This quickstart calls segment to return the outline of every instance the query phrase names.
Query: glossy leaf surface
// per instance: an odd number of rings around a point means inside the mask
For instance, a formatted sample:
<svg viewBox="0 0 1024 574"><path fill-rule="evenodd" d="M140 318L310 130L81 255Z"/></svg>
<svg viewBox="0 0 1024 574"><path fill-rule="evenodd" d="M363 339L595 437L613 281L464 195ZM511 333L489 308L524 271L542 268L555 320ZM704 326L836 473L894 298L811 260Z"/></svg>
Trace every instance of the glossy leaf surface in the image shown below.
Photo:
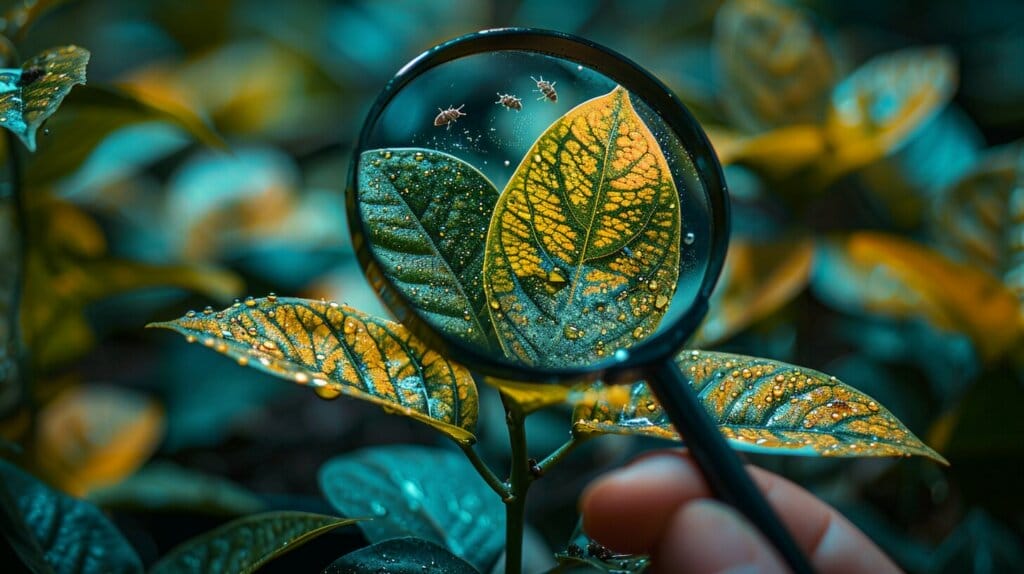
<svg viewBox="0 0 1024 574"><path fill-rule="evenodd" d="M983 358L991 359L1003 353L1019 339L1021 332L1017 298L996 278L975 266L954 262L936 251L900 237L878 232L857 232L844 239L823 244L817 254L811 286L818 296L832 306L851 313L867 312L897 318L923 318L942 329L962 332L970 336Z"/></svg>
<svg viewBox="0 0 1024 574"><path fill-rule="evenodd" d="M822 168L833 177L868 164L901 145L910 135L940 112L951 99L957 84L957 63L951 52L943 48L911 48L878 56L870 60L841 82L833 91L826 127L826 135L833 154Z"/></svg>
<svg viewBox="0 0 1024 574"><path fill-rule="evenodd" d="M495 562L504 548L505 513L502 504L461 453L415 446L388 446L365 449L329 460L319 471L320 487L328 501L344 515L373 517L359 525L371 543L397 537L415 536L441 545L486 573Z"/></svg>
<svg viewBox="0 0 1024 574"><path fill-rule="evenodd" d="M813 370L771 360L717 352L685 351L675 361L690 379L694 391L723 434L736 449L763 453L814 456L923 456L945 464L945 459L914 436L894 415L873 399L835 378ZM622 389L607 387L602 395L600 386L595 388L600 400L578 404L573 414L575 434L631 434L678 440L677 434L646 384L641 382Z"/></svg>
<svg viewBox="0 0 1024 574"><path fill-rule="evenodd" d="M174 330L238 361L240 365L253 367L300 384L309 385L323 398L333 398L343 394L380 405L388 412L404 415L428 424L460 442L471 443L476 439L471 435L477 419L478 401L475 384L468 371L427 348L399 324L370 316L348 306L330 302L270 296L258 299L248 298L219 313L209 309L201 313L191 312L179 320L151 325Z"/></svg>
<svg viewBox="0 0 1024 574"><path fill-rule="evenodd" d="M162 408L151 399L137 392L114 386L88 385L68 389L46 405L39 415L35 440L33 444L34 464L50 483L73 495L81 497L94 488L115 483L134 472L154 453L164 434L164 418Z"/></svg>
<svg viewBox="0 0 1024 574"><path fill-rule="evenodd" d="M265 563L311 540L336 528L354 523L358 520L303 512L281 511L263 513L238 519L184 543L172 550L151 567L148 574L194 574L203 573L216 574L228 572L240 574L249 574L256 571Z"/></svg>
<svg viewBox="0 0 1024 574"><path fill-rule="evenodd" d="M701 347L710 347L722 341L765 318L791 301L805 289L809 281L812 267L814 248L811 240L779 242L756 242L735 240L730 245L721 282L712 295L707 317L695 336L694 345Z"/></svg>
<svg viewBox="0 0 1024 574"><path fill-rule="evenodd" d="M749 132L758 132L799 123L818 123L824 118L830 91L837 78L837 68L826 41L809 16L794 7L775 1L733 0L724 4L715 16L714 45L718 53L725 109L735 124Z"/></svg>
<svg viewBox="0 0 1024 574"><path fill-rule="evenodd" d="M191 512L213 515L239 516L257 513L265 509L265 504L259 497L240 486L218 476L206 474L167 462L158 462L149 465L116 484L90 490L86 499L104 509L153 512Z"/></svg>
<svg viewBox="0 0 1024 574"><path fill-rule="evenodd" d="M580 104L549 127L527 153L498 201L488 235L484 269L489 308L505 353L532 365L589 364L654 332L675 290L679 269L680 214L676 187L659 144L634 109L626 91L619 86L609 93Z"/></svg>
<svg viewBox="0 0 1024 574"><path fill-rule="evenodd" d="M410 537L390 539L358 550L341 557L325 569L323 574L360 574L372 572L385 572L389 574L475 574L479 571L441 546L426 540Z"/></svg>
<svg viewBox="0 0 1024 574"><path fill-rule="evenodd" d="M410 300L422 316L441 330L482 348L498 348L483 288L484 239L499 194L493 184L474 167L451 155L427 149L366 150L361 156L359 179L360 214L368 229L370 247L381 261L383 274Z"/></svg>
<svg viewBox="0 0 1024 574"><path fill-rule="evenodd" d="M0 478L17 505L23 519L43 552L47 563L58 574L142 574L142 564L135 552L114 525L110 523L100 510L88 503L71 498L52 490L30 475L5 461L0 461Z"/></svg>
<svg viewBox="0 0 1024 574"><path fill-rule="evenodd" d="M10 70L0 71L0 125L14 132L30 151L36 150L36 132L43 122L53 114L74 85L86 83L86 67L91 53L74 45L46 50L25 62L20 70Z"/></svg>

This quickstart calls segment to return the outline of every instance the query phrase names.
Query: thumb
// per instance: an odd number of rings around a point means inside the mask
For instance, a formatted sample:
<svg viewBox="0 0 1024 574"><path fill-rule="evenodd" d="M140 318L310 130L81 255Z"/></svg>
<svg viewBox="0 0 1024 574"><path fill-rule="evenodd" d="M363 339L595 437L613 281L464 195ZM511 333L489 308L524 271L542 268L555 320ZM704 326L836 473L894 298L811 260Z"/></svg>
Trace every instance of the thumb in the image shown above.
<svg viewBox="0 0 1024 574"><path fill-rule="evenodd" d="M691 572L696 574L715 573L743 574L752 573L783 573L787 571L769 545L758 532L731 507L712 499L698 499L686 505L672 517L660 542L652 551L653 572Z"/></svg>

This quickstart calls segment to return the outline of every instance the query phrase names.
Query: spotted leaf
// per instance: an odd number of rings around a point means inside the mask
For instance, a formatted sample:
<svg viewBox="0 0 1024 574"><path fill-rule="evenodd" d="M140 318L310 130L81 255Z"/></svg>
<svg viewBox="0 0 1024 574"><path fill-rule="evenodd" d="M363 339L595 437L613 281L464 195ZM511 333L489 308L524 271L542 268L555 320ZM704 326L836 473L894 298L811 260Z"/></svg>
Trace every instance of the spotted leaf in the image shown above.
<svg viewBox="0 0 1024 574"><path fill-rule="evenodd" d="M295 511L280 511L257 514L232 521L210 532L190 540L172 550L151 567L148 574L173 574L224 573L249 574L256 571L265 563L308 542L313 539L336 528L358 522L359 519L343 518Z"/></svg>
<svg viewBox="0 0 1024 574"><path fill-rule="evenodd" d="M817 123L824 119L830 91L837 78L837 67L823 34L815 27L812 18L795 8L776 1L732 0L724 4L715 17L714 44L718 56L723 86L724 108L735 124L749 132L758 132L799 123Z"/></svg>
<svg viewBox="0 0 1024 574"><path fill-rule="evenodd" d="M679 271L680 216L677 191L666 160L653 135L635 111L626 91L619 86L609 93L580 104L549 127L533 145L501 195L490 223L484 265L485 287L489 308L505 353L535 366L590 363L655 331L672 296Z"/></svg>
<svg viewBox="0 0 1024 574"><path fill-rule="evenodd" d="M901 319L921 318L944 330L968 334L984 359L991 360L1007 351L1020 339L1022 325L1019 318L1017 297L995 277L973 265L955 262L935 250L897 236L878 232L856 232L845 238L822 243L816 254L811 286L816 295L830 305L851 313L869 313Z"/></svg>
<svg viewBox="0 0 1024 574"><path fill-rule="evenodd" d="M86 83L85 73L90 55L89 51L76 46L48 49L25 62L21 69L0 71L0 124L15 133L31 152L36 149L36 132L43 122L55 112L74 85Z"/></svg>
<svg viewBox="0 0 1024 574"><path fill-rule="evenodd" d="M386 412L399 413L428 424L460 442L472 443L478 408L477 390L469 371L449 362L416 339L400 324L370 316L348 306L330 302L268 296L260 299L248 298L221 312L208 309L201 313L191 312L174 321L150 325L172 329L236 360L240 363L313 388L322 398L334 398L343 394L381 405Z"/></svg>
<svg viewBox="0 0 1024 574"><path fill-rule="evenodd" d="M771 360L717 352L687 351L678 356L676 363L690 379L692 388L725 437L738 449L761 453L840 457L869 456L923 456L945 464L945 459L918 439L890 412L870 397L836 379L817 371ZM575 409L573 431L577 435L600 434L642 435L676 440L678 436L646 384L641 382L628 387L596 387L596 400L579 403Z"/></svg>
<svg viewBox="0 0 1024 574"><path fill-rule="evenodd" d="M382 272L406 296L425 318L442 330L483 348L499 348L483 290L483 274L485 235L498 195L497 189L482 173L458 158L441 152L424 149L389 149L364 152L361 157L359 179L360 213L369 231L368 243L382 264Z"/></svg>
<svg viewBox="0 0 1024 574"><path fill-rule="evenodd" d="M938 114L952 98L957 82L957 63L951 52L942 47L907 49L882 55L870 60L841 82L832 92L831 103L825 126L826 138L831 155L820 164L824 181L869 164L903 144L917 130Z"/></svg>

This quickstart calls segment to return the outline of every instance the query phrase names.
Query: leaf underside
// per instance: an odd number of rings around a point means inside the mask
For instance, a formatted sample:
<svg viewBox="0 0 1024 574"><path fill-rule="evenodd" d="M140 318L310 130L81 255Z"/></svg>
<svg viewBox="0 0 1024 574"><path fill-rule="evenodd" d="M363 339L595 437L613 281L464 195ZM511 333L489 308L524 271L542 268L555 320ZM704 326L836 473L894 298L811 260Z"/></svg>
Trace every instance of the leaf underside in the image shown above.
<svg viewBox="0 0 1024 574"><path fill-rule="evenodd" d="M36 149L36 133L41 124L54 113L74 85L86 83L86 69L90 56L89 51L76 46L65 46L44 51L25 62L20 70L6 70L0 73L0 124L18 136L31 152Z"/></svg>
<svg viewBox="0 0 1024 574"><path fill-rule="evenodd" d="M717 352L685 351L677 357L677 365L691 380L692 388L725 437L738 449L761 453L835 457L896 456L923 456L948 465L945 459L918 439L890 412L870 397L823 373L771 360ZM573 432L578 435L601 434L639 435L678 440L677 434L645 382L629 386L606 387L599 384L591 389L597 397L578 403L573 414Z"/></svg>
<svg viewBox="0 0 1024 574"><path fill-rule="evenodd" d="M150 325L175 330L192 342L199 342L248 366L313 388L322 398L333 398L343 394L381 405L386 411L407 416L425 423L463 443L476 442L472 433L477 420L478 400L475 384L467 369L446 360L417 340L400 324L370 316L348 306L333 302L271 297L257 299L249 298L219 312L208 309L200 313L192 312L174 321Z"/></svg>
<svg viewBox="0 0 1024 574"><path fill-rule="evenodd" d="M679 271L680 212L676 187L660 145L634 109L626 91L618 86L612 92L580 104L549 127L528 152L499 199L489 227L484 265L485 289L492 318L505 354L528 364L550 366L590 364L651 334L656 329L674 292Z"/></svg>
<svg viewBox="0 0 1024 574"><path fill-rule="evenodd" d="M360 519L341 518L304 512L281 511L262 513L238 519L188 541L172 550L149 569L149 574L196 574L203 573L216 574L228 572L240 574L249 574L256 571L265 563L335 528L355 523Z"/></svg>

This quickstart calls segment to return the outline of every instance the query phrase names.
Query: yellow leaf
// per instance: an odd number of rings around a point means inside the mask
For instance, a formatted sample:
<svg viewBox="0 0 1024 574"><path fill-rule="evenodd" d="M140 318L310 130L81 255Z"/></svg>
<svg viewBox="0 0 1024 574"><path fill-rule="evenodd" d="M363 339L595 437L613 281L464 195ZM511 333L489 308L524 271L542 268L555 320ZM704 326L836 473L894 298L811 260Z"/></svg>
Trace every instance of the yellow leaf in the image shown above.
<svg viewBox="0 0 1024 574"><path fill-rule="evenodd" d="M149 325L176 330L192 342L198 342L237 361L239 365L252 367L312 388L323 398L334 398L343 394L380 405L387 412L407 416L425 423L466 445L476 441L472 433L477 420L478 398L474 381L466 369L448 361L416 339L400 324L366 315L348 306L331 302L269 296L261 299L248 298L218 313L208 309L200 313L192 312L174 321Z"/></svg>
<svg viewBox="0 0 1024 574"><path fill-rule="evenodd" d="M786 179L811 166L822 158L827 151L824 131L818 125L793 125L750 136L746 136L720 128L709 128L707 132L723 165L738 164L747 166L764 176L776 180Z"/></svg>
<svg viewBox="0 0 1024 574"><path fill-rule="evenodd" d="M499 198L489 227L484 264L485 288L491 316L506 354L530 364L563 366L593 362L654 332L674 292L679 270L680 216L676 186L657 141L635 111L626 91L618 86L608 94L580 104L549 127L532 146Z"/></svg>
<svg viewBox="0 0 1024 574"><path fill-rule="evenodd" d="M923 456L948 465L944 458L919 440L895 416L873 399L840 381L817 371L771 360L730 354L701 351L683 351L675 361L690 379L693 389L722 433L736 449L762 453L836 457L875 456ZM620 389L599 384L592 387L591 400L577 405L573 414L573 432L578 435L599 434L641 435L676 440L680 439L646 383L640 382Z"/></svg>
<svg viewBox="0 0 1024 574"><path fill-rule="evenodd" d="M72 387L59 395L40 412L32 454L33 464L50 483L75 496L83 496L92 489L116 483L136 470L152 455L164 435L165 422L162 408L148 397L123 388L97 385Z"/></svg>
<svg viewBox="0 0 1024 574"><path fill-rule="evenodd" d="M715 17L714 46L717 52L723 87L724 108L733 122L746 131L758 132L792 124L819 123L824 117L830 91L837 78L837 67L825 39L810 17L799 10L780 2L760 0L735 0L725 3Z"/></svg>
<svg viewBox="0 0 1024 574"><path fill-rule="evenodd" d="M813 261L814 246L810 239L770 243L757 243L739 240L732 242L727 255L721 283L712 296L707 317L694 338L694 346L705 348L721 342L765 318L791 301L804 290L808 283Z"/></svg>
<svg viewBox="0 0 1024 574"><path fill-rule="evenodd" d="M554 384L540 384L506 380L491 377L487 377L483 380L488 384L497 388L506 396L517 404L525 415L550 406L566 403L572 391L571 387Z"/></svg>

